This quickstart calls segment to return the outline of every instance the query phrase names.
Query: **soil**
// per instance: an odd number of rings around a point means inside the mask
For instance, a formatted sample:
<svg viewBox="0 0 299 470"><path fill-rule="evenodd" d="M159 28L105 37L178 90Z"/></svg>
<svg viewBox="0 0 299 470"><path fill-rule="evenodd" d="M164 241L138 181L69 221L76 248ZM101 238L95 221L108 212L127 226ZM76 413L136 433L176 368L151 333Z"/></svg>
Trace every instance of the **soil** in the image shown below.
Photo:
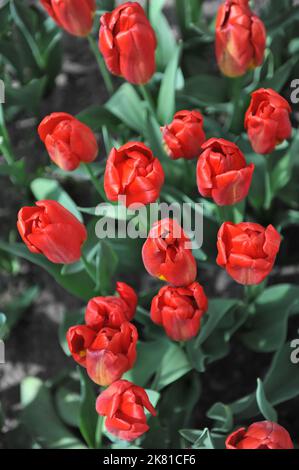
<svg viewBox="0 0 299 470"><path fill-rule="evenodd" d="M53 378L63 370L73 368L73 362L66 357L58 343L58 326L65 310L74 310L84 306L81 302L69 295L52 280L46 273L30 264L22 261L20 273L13 277L0 270L0 310L9 298L13 299L17 294L36 284L40 287L40 294L35 302L25 313L6 342L6 365L0 365L0 381L1 401L6 417L4 433L15 427L20 397L20 382L27 376L31 375L40 377L44 380ZM63 68L56 81L56 87L50 95L44 98L39 117L33 118L24 113L8 127L16 155L25 159L28 172L34 171L42 164L47 164L47 157L36 133L36 127L41 117L55 111L64 111L74 114L91 105L104 103L107 98L95 62L84 41L64 35L63 43L64 51L64 59ZM199 402L196 414L199 428L208 423L205 417L206 410L216 401L227 403L255 390L256 377L263 376L271 358L267 355L257 355L246 350L234 340L230 356L211 366L203 381L203 392ZM15 227L16 213L24 203L24 194L18 193L9 180L5 180L5 185L0 185L0 197L1 235L5 240ZM208 295L223 297L239 295L241 291L224 273L218 270L204 272ZM292 435L299 435L299 424L293 409L298 409L299 399L278 407L281 424L286 426ZM295 267L289 277L279 270L272 282L299 282L299 274ZM212 14L220 1L206 2L206 14ZM299 326L299 322L291 326L293 333ZM79 195L75 193L71 195L75 198ZM0 448L2 439L0 435Z"/></svg>

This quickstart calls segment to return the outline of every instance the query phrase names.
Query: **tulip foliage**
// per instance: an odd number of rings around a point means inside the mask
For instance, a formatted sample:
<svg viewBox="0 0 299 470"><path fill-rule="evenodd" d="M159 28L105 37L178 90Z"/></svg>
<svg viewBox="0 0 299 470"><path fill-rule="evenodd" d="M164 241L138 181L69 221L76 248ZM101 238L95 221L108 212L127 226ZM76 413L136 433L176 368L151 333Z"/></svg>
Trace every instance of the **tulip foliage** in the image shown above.
<svg viewBox="0 0 299 470"><path fill-rule="evenodd" d="M60 345L69 359L70 374L47 384L29 376L22 384L23 410L21 420L35 445L47 448L164 448L291 449L299 443L299 435L281 410L299 396L298 351L296 347L299 307L299 289L291 270L299 261L297 245L291 238L299 235L299 161L298 114L291 98L291 82L299 72L299 46L297 37L299 10L290 0L271 0L261 7L248 0L221 0L217 12L204 8L209 2L189 0L170 2L176 28L170 27L164 1L139 2L80 0L40 0L38 14L43 11L59 38L59 31L91 47L101 87L105 86L107 97L72 116L67 109L52 109L40 116L36 131L49 164L26 180L29 198L20 205L17 221L18 242L10 243L0 238L0 252L3 256L22 258L40 267L78 301L78 310L66 312L59 328ZM5 137L0 147L8 159L11 182L20 185L6 127L4 111L0 124ZM59 347L58 343L45 345L49 349ZM112 226L112 236L102 236ZM170 213L162 212L171 205Z"/></svg>

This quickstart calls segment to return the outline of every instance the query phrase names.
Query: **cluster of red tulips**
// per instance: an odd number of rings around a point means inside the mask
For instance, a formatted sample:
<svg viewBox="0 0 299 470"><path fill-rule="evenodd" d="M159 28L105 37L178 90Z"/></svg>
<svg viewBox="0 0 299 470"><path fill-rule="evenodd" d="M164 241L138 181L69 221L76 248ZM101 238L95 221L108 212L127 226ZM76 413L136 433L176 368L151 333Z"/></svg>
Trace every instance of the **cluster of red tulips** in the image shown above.
<svg viewBox="0 0 299 470"><path fill-rule="evenodd" d="M98 413L107 417L106 424L107 430L124 440L134 440L148 430L144 408L155 416L155 412L144 389L122 379L122 375L132 368L136 359L137 329L132 323L137 304L137 296L133 289L124 283L118 283L115 297L94 297L87 305L84 325L73 326L67 333L69 349L75 361L86 369L89 376L97 385L110 387L99 395L96 406ZM175 341L187 341L198 334L202 317L208 309L208 301L203 288L197 281L197 265L191 250L188 246L189 238L173 219L164 219L154 224L143 247L142 254L144 265L149 274L167 283L152 300L151 317L154 322L163 326L168 336ZM198 110L184 111L176 112L172 122L160 128L169 159L198 159L196 175L198 190L202 197L210 198L219 206L236 205L247 197L254 174L254 165L247 163L244 155L235 143L219 138L206 139L203 116ZM132 84L144 84L150 80L156 69L155 63L156 35L140 4L128 2L101 17L99 47L110 73L123 77ZM265 228L258 224L249 222L237 224L227 221L219 229L217 245L218 249L217 263L237 282L244 285L260 284L271 272L280 247L281 237L272 224ZM38 201L35 207L24 207L19 211L18 226L21 237L31 252L42 254L54 263L74 263L80 259L82 246L88 237L85 227L56 201ZM243 76L249 69L262 64L266 41L266 32L263 23L250 9L248 0L226 0L219 10L216 27L216 57L222 73L231 77ZM165 179L162 165L147 146L140 142L130 142L117 149L113 148L107 160L104 182L106 197L114 203L121 196L126 196L127 206L146 205L157 201ZM53 113L41 122L38 131L52 161L62 169L68 171L75 170L80 164L94 161L98 153L97 142L92 130L67 113ZM290 107L286 100L272 89L259 89L253 92L245 118L245 128L254 151L266 155L291 135ZM60 1L41 0L42 4L58 24L70 33L79 36L86 36L92 29L95 6L95 0ZM274 423L262 422L234 432L226 441L227 448L293 448L288 432Z"/></svg>

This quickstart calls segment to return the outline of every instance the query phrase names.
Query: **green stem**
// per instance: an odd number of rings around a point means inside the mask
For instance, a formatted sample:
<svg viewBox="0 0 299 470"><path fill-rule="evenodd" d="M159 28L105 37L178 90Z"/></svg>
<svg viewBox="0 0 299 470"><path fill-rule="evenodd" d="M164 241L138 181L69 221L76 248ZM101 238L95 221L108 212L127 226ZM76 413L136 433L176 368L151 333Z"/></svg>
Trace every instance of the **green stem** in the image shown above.
<svg viewBox="0 0 299 470"><path fill-rule="evenodd" d="M96 275L94 271L92 269L90 264L84 254L82 252L81 259L81 260L84 265L86 271L89 276L94 283L97 284L96 279Z"/></svg>
<svg viewBox="0 0 299 470"><path fill-rule="evenodd" d="M139 89L150 110L153 115L156 116L155 105L152 97L146 85L139 85Z"/></svg>
<svg viewBox="0 0 299 470"><path fill-rule="evenodd" d="M103 416L99 416L98 418L95 435L95 439L96 449L101 449L102 447L103 428L104 422L104 418Z"/></svg>
<svg viewBox="0 0 299 470"><path fill-rule="evenodd" d="M270 209L273 197L272 191L271 178L271 169L269 161L266 155L266 164L265 183L265 198L264 207L267 211L268 210Z"/></svg>
<svg viewBox="0 0 299 470"><path fill-rule="evenodd" d="M97 62L108 93L109 93L110 97L113 94L114 90L113 82L112 81L111 76L107 69L103 58L100 52L97 44L92 35L88 35L88 39L90 46L91 49L95 57Z"/></svg>
<svg viewBox="0 0 299 470"><path fill-rule="evenodd" d="M96 175L95 175L91 166L89 165L91 164L82 163L83 166L90 177L91 180L97 192L102 196L101 186Z"/></svg>
<svg viewBox="0 0 299 470"><path fill-rule="evenodd" d="M244 102L241 98L241 93L243 88L244 80L244 76L231 79L232 87L232 92L233 110L230 125L230 131L237 134L243 129L243 123L242 118Z"/></svg>

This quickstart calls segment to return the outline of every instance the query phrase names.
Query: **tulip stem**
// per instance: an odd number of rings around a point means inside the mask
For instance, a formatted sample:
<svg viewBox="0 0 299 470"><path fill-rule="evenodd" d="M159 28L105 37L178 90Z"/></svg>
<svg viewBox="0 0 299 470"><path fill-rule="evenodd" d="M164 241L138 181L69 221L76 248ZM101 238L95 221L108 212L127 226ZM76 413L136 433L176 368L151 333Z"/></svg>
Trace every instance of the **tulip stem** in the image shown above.
<svg viewBox="0 0 299 470"><path fill-rule="evenodd" d="M103 428L104 422L104 417L99 415L97 423L95 435L95 439L96 449L101 449L102 445Z"/></svg>
<svg viewBox="0 0 299 470"><path fill-rule="evenodd" d="M91 279L95 284L97 284L96 275L94 271L92 269L90 264L84 254L82 252L81 259L81 260L84 266L87 273Z"/></svg>
<svg viewBox="0 0 299 470"><path fill-rule="evenodd" d="M156 116L155 105L152 97L146 85L139 85L139 89L143 97L149 108L149 109L154 116Z"/></svg>
<svg viewBox="0 0 299 470"><path fill-rule="evenodd" d="M104 60L100 52L97 44L92 35L88 35L88 39L90 46L91 49L95 57L97 62L108 93L111 97L112 96L114 92L114 88L110 73L109 72L106 67Z"/></svg>
<svg viewBox="0 0 299 470"><path fill-rule="evenodd" d="M82 165L83 165L88 175L89 175L92 182L97 192L102 196L102 193L100 184L96 176L93 171L92 166L91 168L90 164L83 163Z"/></svg>
<svg viewBox="0 0 299 470"><path fill-rule="evenodd" d="M231 78L232 90L232 95L233 107L231 120L230 125L230 131L234 133L238 135L243 128L243 119L242 121L244 101L242 97L242 91L244 83L244 77Z"/></svg>

